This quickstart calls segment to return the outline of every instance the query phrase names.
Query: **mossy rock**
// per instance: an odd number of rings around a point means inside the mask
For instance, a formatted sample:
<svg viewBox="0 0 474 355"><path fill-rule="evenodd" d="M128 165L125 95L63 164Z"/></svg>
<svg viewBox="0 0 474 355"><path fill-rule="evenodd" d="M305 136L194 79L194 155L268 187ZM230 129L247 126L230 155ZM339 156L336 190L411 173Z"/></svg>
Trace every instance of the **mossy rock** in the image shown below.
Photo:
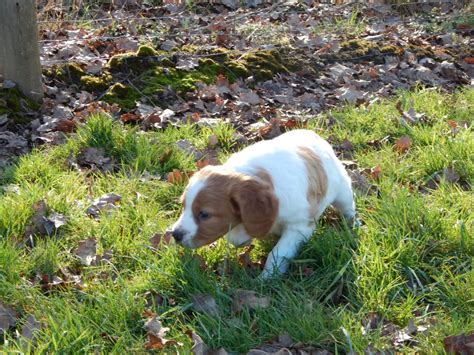
<svg viewBox="0 0 474 355"><path fill-rule="evenodd" d="M22 126L28 124L32 119L26 115L29 112L39 110L40 106L41 105L23 95L17 88L0 88L0 115L8 114L7 115L9 119L7 125L7 129L11 129L16 126Z"/></svg>
<svg viewBox="0 0 474 355"><path fill-rule="evenodd" d="M289 71L278 51L274 50L263 50L247 53L238 57L234 56L229 56L227 60L222 65L228 70L221 73L230 77L230 79L241 78L245 78L251 76L257 81L267 80L277 73L288 73Z"/></svg>
<svg viewBox="0 0 474 355"><path fill-rule="evenodd" d="M80 81L83 86L87 91L94 92L100 92L104 91L108 89L113 79L111 75L106 73L100 76L92 76L88 75L81 77Z"/></svg>
<svg viewBox="0 0 474 355"><path fill-rule="evenodd" d="M145 45L143 45L139 47L136 53L137 56L142 57L154 56L158 54L157 53L152 47Z"/></svg>
<svg viewBox="0 0 474 355"><path fill-rule="evenodd" d="M136 102L140 97L140 93L136 90L132 88L121 83L116 83L108 90L104 96L103 100L109 103L116 103L121 107L127 109L132 109L136 107Z"/></svg>
<svg viewBox="0 0 474 355"><path fill-rule="evenodd" d="M64 82L71 83L79 83L81 78L86 75L86 74L80 65L76 63L68 63L60 65L53 65L51 68L47 69L43 72L45 76L56 79L58 79Z"/></svg>
<svg viewBox="0 0 474 355"><path fill-rule="evenodd" d="M143 46L145 45L139 47L137 51L114 55L109 61L107 67L114 72L130 72L138 74L156 65L161 65L162 60L166 59L165 66L170 65L169 58L166 57L167 53L168 52L158 51L149 46Z"/></svg>

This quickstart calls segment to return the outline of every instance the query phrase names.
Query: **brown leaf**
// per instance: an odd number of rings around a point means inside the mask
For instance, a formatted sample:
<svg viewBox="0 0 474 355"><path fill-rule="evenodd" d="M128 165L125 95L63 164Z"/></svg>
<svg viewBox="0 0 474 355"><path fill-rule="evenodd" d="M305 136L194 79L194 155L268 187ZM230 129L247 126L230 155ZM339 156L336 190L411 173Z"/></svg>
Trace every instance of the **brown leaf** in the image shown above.
<svg viewBox="0 0 474 355"><path fill-rule="evenodd" d="M74 131L76 127L76 122L72 120L60 120L56 125L55 129L53 130L67 133L70 133Z"/></svg>
<svg viewBox="0 0 474 355"><path fill-rule="evenodd" d="M120 120L124 123L136 123L142 120L142 117L139 115L132 113L125 113L120 116Z"/></svg>
<svg viewBox="0 0 474 355"><path fill-rule="evenodd" d="M107 211L116 209L119 207L115 204L120 201L122 197L120 195L113 193L108 194L104 195L94 201L91 206L88 207L86 211L87 214L97 219L99 218L99 213L103 211Z"/></svg>
<svg viewBox="0 0 474 355"><path fill-rule="evenodd" d="M373 179L379 179L380 175L382 171L380 165L378 165L370 169L370 177Z"/></svg>
<svg viewBox="0 0 474 355"><path fill-rule="evenodd" d="M173 171L167 174L167 181L172 184L178 184L184 181L183 173L177 169L173 169Z"/></svg>
<svg viewBox="0 0 474 355"><path fill-rule="evenodd" d="M445 351L448 353L460 354L460 355L464 354L468 355L469 354L474 354L474 332L467 335L463 334L455 336L449 336L444 338L443 342Z"/></svg>
<svg viewBox="0 0 474 355"><path fill-rule="evenodd" d="M30 238L32 236L36 234L43 236L50 236L54 234L60 227L66 224L67 220L65 216L61 214L57 213L52 213L48 218L48 208L44 200L40 200L33 204L34 215L30 219L30 223L26 226L24 234L26 238Z"/></svg>
<svg viewBox="0 0 474 355"><path fill-rule="evenodd" d="M165 336L169 329L168 327L163 327L160 321L157 316L153 316L145 322L144 328L147 332L148 341L144 345L145 349L162 349L168 345L183 345L175 340L166 339Z"/></svg>
<svg viewBox="0 0 474 355"><path fill-rule="evenodd" d="M13 308L0 302L0 335L4 334L5 333L10 329L8 328L15 326L17 317L17 314Z"/></svg>
<svg viewBox="0 0 474 355"><path fill-rule="evenodd" d="M88 147L86 148L82 148L75 159L71 157L68 160L70 165L76 168L78 166L82 168L90 169L92 171L99 171L105 173L114 171L116 167L114 159L106 156L105 150L104 148Z"/></svg>
<svg viewBox="0 0 474 355"><path fill-rule="evenodd" d="M360 171L356 170L349 170L347 171L351 179L353 188L357 190L361 193L365 195L367 194L371 194L375 191L374 187L368 180Z"/></svg>
<svg viewBox="0 0 474 355"><path fill-rule="evenodd" d="M41 326L40 322L38 322L34 316L35 315L29 315L25 323L22 328L21 332L21 336L25 339L31 342L33 342L35 339L36 334L39 330ZM27 344L24 344L24 348L27 348Z"/></svg>
<svg viewBox="0 0 474 355"><path fill-rule="evenodd" d="M474 64L474 57L466 57L463 59L465 63L470 64L472 64L470 65Z"/></svg>
<svg viewBox="0 0 474 355"><path fill-rule="evenodd" d="M199 312L202 312L214 317L219 317L220 312L217 304L215 300L211 295L203 294L199 294L195 295L192 295L191 299L192 299L194 309Z"/></svg>
<svg viewBox="0 0 474 355"><path fill-rule="evenodd" d="M148 308L157 307L162 306L164 301L164 297L158 293L153 290L150 290L145 293L145 298L146 304L144 305Z"/></svg>
<svg viewBox="0 0 474 355"><path fill-rule="evenodd" d="M171 244L172 240L172 236L171 231L167 231L163 234L161 233L157 233L152 236L149 240L152 247L156 249L157 247L158 249L160 245L167 245Z"/></svg>
<svg viewBox="0 0 474 355"><path fill-rule="evenodd" d="M258 309L265 308L269 307L270 303L270 297L259 297L255 291L249 290L237 289L234 294L231 308L233 313L238 313L242 311L246 307L250 309Z"/></svg>
<svg viewBox="0 0 474 355"><path fill-rule="evenodd" d="M396 140L394 147L395 150L401 153L403 153L410 149L412 142L411 138L407 136L403 136Z"/></svg>
<svg viewBox="0 0 474 355"><path fill-rule="evenodd" d="M91 238L89 239L79 241L78 246L73 252L73 254L77 256L81 261L83 265L89 266L95 262L96 260L96 247L97 243L96 239Z"/></svg>

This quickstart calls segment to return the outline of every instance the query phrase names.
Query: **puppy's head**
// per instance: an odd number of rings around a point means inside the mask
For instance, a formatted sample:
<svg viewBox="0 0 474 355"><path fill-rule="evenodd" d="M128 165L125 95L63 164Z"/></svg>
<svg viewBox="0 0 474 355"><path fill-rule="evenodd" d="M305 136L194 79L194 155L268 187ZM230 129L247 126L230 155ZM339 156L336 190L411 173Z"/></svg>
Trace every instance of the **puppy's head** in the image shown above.
<svg viewBox="0 0 474 355"><path fill-rule="evenodd" d="M235 226L242 223L247 233L254 237L263 237L269 232L275 220L278 210L278 201L274 195L272 185L260 179L229 171L220 166L208 166L193 175L181 198L183 209L181 216L173 226L172 233L176 241L189 248L197 248L211 243L228 232Z"/></svg>

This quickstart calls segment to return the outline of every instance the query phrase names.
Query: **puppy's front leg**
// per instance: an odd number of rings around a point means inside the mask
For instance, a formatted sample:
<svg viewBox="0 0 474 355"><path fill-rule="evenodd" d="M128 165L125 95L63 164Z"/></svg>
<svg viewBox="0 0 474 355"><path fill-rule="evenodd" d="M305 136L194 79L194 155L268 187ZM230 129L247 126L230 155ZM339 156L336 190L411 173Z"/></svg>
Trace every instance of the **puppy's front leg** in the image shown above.
<svg viewBox="0 0 474 355"><path fill-rule="evenodd" d="M314 229L312 226L289 226L283 230L281 237L268 256L264 269L261 275L262 278L267 279L279 273L285 273L287 270L289 265L289 261L296 255L301 245L311 237Z"/></svg>
<svg viewBox="0 0 474 355"><path fill-rule="evenodd" d="M236 226L227 234L226 239L232 244L237 247L240 247L251 244L251 238L246 231L243 224L240 224Z"/></svg>

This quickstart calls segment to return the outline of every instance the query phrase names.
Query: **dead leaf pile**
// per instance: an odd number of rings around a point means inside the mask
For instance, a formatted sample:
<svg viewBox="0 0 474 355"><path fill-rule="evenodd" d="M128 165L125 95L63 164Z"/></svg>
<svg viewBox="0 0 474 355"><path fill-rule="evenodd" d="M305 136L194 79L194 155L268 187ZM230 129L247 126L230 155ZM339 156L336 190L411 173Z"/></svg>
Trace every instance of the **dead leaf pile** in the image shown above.
<svg viewBox="0 0 474 355"><path fill-rule="evenodd" d="M287 333L283 333L276 337L270 341L255 348L249 350L248 355L293 355L331 355L332 353L326 350L319 349L313 346L306 344L302 342L294 342L291 336Z"/></svg>
<svg viewBox="0 0 474 355"><path fill-rule="evenodd" d="M392 351L396 351L396 349L400 349L407 346L416 346L417 342L415 337L420 334L427 332L430 326L430 320L414 318L410 319L407 326L403 328L396 325L375 312L369 312L366 317L362 322L361 330L363 335L366 335L376 329L381 329L381 335L387 339L387 343L392 347ZM371 344L368 350L373 351Z"/></svg>

